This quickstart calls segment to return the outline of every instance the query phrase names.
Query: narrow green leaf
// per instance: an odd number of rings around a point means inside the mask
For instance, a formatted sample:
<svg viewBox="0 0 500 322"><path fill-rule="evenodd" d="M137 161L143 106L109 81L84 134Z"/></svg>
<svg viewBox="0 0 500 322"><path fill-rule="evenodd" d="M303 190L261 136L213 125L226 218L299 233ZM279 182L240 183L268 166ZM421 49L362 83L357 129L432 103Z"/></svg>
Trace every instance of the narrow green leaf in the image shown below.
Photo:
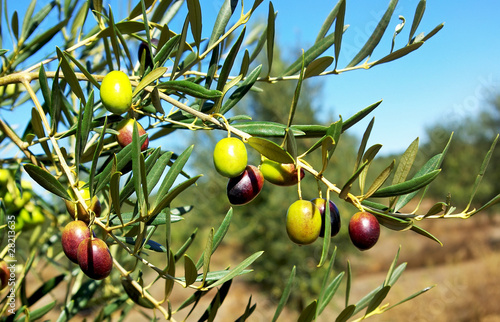
<svg viewBox="0 0 500 322"><path fill-rule="evenodd" d="M233 66L238 53L239 53L241 45L243 41L246 30L246 27L244 27L241 32L239 36L230 50L224 62L217 81L217 85L216 90L223 91Z"/></svg>
<svg viewBox="0 0 500 322"><path fill-rule="evenodd" d="M326 224L324 234L321 257L317 267L321 267L325 263L328 256L330 246L331 238L328 237L331 236L331 226L330 224ZM324 209L324 222L326 223L330 223L331 221L331 216L330 207L325 205ZM325 204L326 205L329 205L329 200L330 202L329 196L329 192L327 192L327 196ZM333 262L333 257L332 260Z"/></svg>
<svg viewBox="0 0 500 322"><path fill-rule="evenodd" d="M275 322L278 318L282 311L289 297L295 276L296 272L296 266L293 266L293 267L291 272L287 283L280 298L280 300L277 306L275 313L273 317L272 322Z"/></svg>
<svg viewBox="0 0 500 322"><path fill-rule="evenodd" d="M113 15L112 10L110 5L109 8L109 12L108 16L109 18L108 22L110 29L111 34L110 37L114 55L114 60L117 64L118 68L119 71L120 69L121 53L119 45L117 40L118 38Z"/></svg>
<svg viewBox="0 0 500 322"><path fill-rule="evenodd" d="M184 166L188 160L194 147L193 145L187 148L175 161L170 168L158 190L155 202L154 203L153 208L156 208L160 200L164 198L164 197L168 192L172 186L177 177L181 172Z"/></svg>
<svg viewBox="0 0 500 322"><path fill-rule="evenodd" d="M66 81L70 86L73 93L79 98L83 105L87 104L86 103L85 97L82 90L78 80L66 57L58 47L56 47L58 57L60 61L60 65Z"/></svg>
<svg viewBox="0 0 500 322"><path fill-rule="evenodd" d="M235 9L235 4L233 0L225 0L221 8L218 13L208 44L209 48L216 43L219 38L225 33L225 29Z"/></svg>
<svg viewBox="0 0 500 322"><path fill-rule="evenodd" d="M181 61L180 62L184 50L187 34L189 23L189 17L186 17L181 34L181 37L179 41L179 46L178 46L176 55L172 69L171 77L170 80L174 80L175 79L175 75L178 71L178 67Z"/></svg>
<svg viewBox="0 0 500 322"><path fill-rule="evenodd" d="M27 300L27 305L28 307L34 304L43 297L50 292L59 285L62 280L64 280L64 274L63 274L56 276L48 280L34 292L32 294Z"/></svg>
<svg viewBox="0 0 500 322"><path fill-rule="evenodd" d="M390 21L392 15L399 0L391 0L389 5L386 11L379 22L374 31L362 48L358 53L346 67L352 67L358 64L367 57L371 55L373 51L380 41Z"/></svg>
<svg viewBox="0 0 500 322"><path fill-rule="evenodd" d="M199 49L200 44L201 40L202 26L202 13L200 5L199 0L187 0L188 14L191 27L191 30L196 47Z"/></svg>
<svg viewBox="0 0 500 322"><path fill-rule="evenodd" d="M398 250L395 256L387 273L386 278L384 282L384 286L390 285L389 284L389 282L396 267L397 262L399 258L399 255L401 250L401 246L399 246Z"/></svg>
<svg viewBox="0 0 500 322"><path fill-rule="evenodd" d="M121 283L125 291L131 300L135 303L143 307L152 309L155 307L154 305L150 300L143 296L143 294L134 287L129 279L125 277L121 277Z"/></svg>
<svg viewBox="0 0 500 322"><path fill-rule="evenodd" d="M209 233L203 254L203 276L202 283L205 284L207 275L209 271L210 260L212 254L213 244L214 228L212 228Z"/></svg>
<svg viewBox="0 0 500 322"><path fill-rule="evenodd" d="M195 282L195 281L197 277L197 270L195 265L193 261L189 256L185 254L184 257L184 262L185 278L186 286L188 286Z"/></svg>
<svg viewBox="0 0 500 322"><path fill-rule="evenodd" d="M178 215L171 214L167 209L160 213L152 220L148 220L147 223L148 226L160 226L164 225L168 222L174 223L183 220L184 218ZM130 224L129 222L138 218L137 214L130 212L121 213L121 219L115 214L111 215L109 223L110 226L116 226L121 225L123 219L123 223L128 223L128 226L133 227L138 225L140 223L136 222ZM102 222L107 222L107 220L103 218Z"/></svg>
<svg viewBox="0 0 500 322"><path fill-rule="evenodd" d="M298 322L308 322L313 321L314 318L316 313L317 307L317 300L315 300L309 304L301 313L298 319Z"/></svg>
<svg viewBox="0 0 500 322"><path fill-rule="evenodd" d="M420 41L421 42L416 42L402 48L393 52L392 52L386 56L374 62L373 61L372 67L378 65L392 61L400 58L416 50L422 46L424 42Z"/></svg>
<svg viewBox="0 0 500 322"><path fill-rule="evenodd" d="M497 195L491 199L486 203L471 213L471 216L492 206L500 202L500 194Z"/></svg>
<svg viewBox="0 0 500 322"><path fill-rule="evenodd" d="M349 305L350 295L352 279L352 270L351 265L349 259L347 262L347 277L345 299L345 303L346 309Z"/></svg>
<svg viewBox="0 0 500 322"><path fill-rule="evenodd" d="M283 137L287 134L287 130L285 125L280 123L263 121L250 121L246 122L231 123L231 125L236 128L244 132L253 136L270 137ZM289 130L295 136L302 136L306 134L302 131L296 130L293 125Z"/></svg>
<svg viewBox="0 0 500 322"><path fill-rule="evenodd" d="M360 167L358 169L347 181L343 186L339 195L339 198L343 199L347 197L347 195L352 187L352 185L354 182L360 175L369 162L367 161L363 163L362 163Z"/></svg>
<svg viewBox="0 0 500 322"><path fill-rule="evenodd" d="M182 192L195 183L202 175L198 175L198 176L193 177L181 183L175 187L164 196L153 209L150 215L149 214L149 218L154 218L166 207L170 204L172 200L176 197Z"/></svg>
<svg viewBox="0 0 500 322"><path fill-rule="evenodd" d="M379 101L361 110L355 114L345 121L343 122L342 131L343 132L344 132L351 127L357 123L372 111L382 103L382 100Z"/></svg>
<svg viewBox="0 0 500 322"><path fill-rule="evenodd" d="M38 112L35 108L32 108L31 113L31 124L33 131L38 138L41 139L45 137L45 133L41 118ZM43 141L40 143L47 157L51 160L53 159L52 155L52 151L51 151L47 141Z"/></svg>
<svg viewBox="0 0 500 322"><path fill-rule="evenodd" d="M377 216L377 220L378 220L380 224L392 230L399 231L405 231L411 229L413 226L413 221L410 219L405 219L399 218L386 214L373 211Z"/></svg>
<svg viewBox="0 0 500 322"><path fill-rule="evenodd" d="M376 309L382 302L386 297L391 288L391 286L390 285L386 285L382 287L382 289L377 292L368 305L365 315L365 316Z"/></svg>
<svg viewBox="0 0 500 322"><path fill-rule="evenodd" d="M26 39L29 35L29 31L30 27L34 22L32 18L36 3L36 0L32 0L29 5L26 9L23 21L23 24L21 28L21 39Z"/></svg>
<svg viewBox="0 0 500 322"><path fill-rule="evenodd" d="M199 228L195 228L194 232L190 235L186 241L177 251L174 257L176 263L180 259L181 257L181 256L185 254L185 253L189 248L192 244L196 236L198 229ZM195 265L196 271L197 269Z"/></svg>
<svg viewBox="0 0 500 322"><path fill-rule="evenodd" d="M208 288L212 288L222 284L241 274L246 268L250 265L259 257L263 254L263 251L259 251L250 256L243 261L232 269L233 270L230 270L228 274L214 283L209 286L208 287Z"/></svg>
<svg viewBox="0 0 500 322"><path fill-rule="evenodd" d="M294 135L292 130L289 128L287 128L286 131L285 139L286 141L286 150L292 157L292 158L296 159L298 153L297 150L297 143Z"/></svg>
<svg viewBox="0 0 500 322"><path fill-rule="evenodd" d="M260 74L263 65L258 65L240 84L236 89L225 102L222 107L220 111L221 114L225 114L227 112L232 108L243 98L256 82Z"/></svg>
<svg viewBox="0 0 500 322"><path fill-rule="evenodd" d="M203 86L188 80L176 80L172 81L168 81L160 83L157 88L161 89L165 89L175 91L192 96L198 98L214 100L222 96L222 92L218 90L210 90Z"/></svg>
<svg viewBox="0 0 500 322"><path fill-rule="evenodd" d="M233 214L233 208L230 208L226 214L221 224L217 230L214 235L212 249L212 253L216 250L222 241L228 231ZM201 268L202 262L202 258L204 257L202 257L198 260L197 265L196 264L197 269Z"/></svg>
<svg viewBox="0 0 500 322"><path fill-rule="evenodd" d="M208 322L212 322L215 321L216 313L217 315L218 310L224 301L227 295L232 284L231 280L222 285L220 289L219 289L207 308L203 315L202 315L198 321L201 322L207 320Z"/></svg>
<svg viewBox="0 0 500 322"><path fill-rule="evenodd" d="M410 300L411 300L420 295L428 291L436 286L437 285L431 285L433 286L427 287L413 294L401 301L387 308L385 311L387 311Z"/></svg>
<svg viewBox="0 0 500 322"><path fill-rule="evenodd" d="M166 60L170 57L170 55L175 47L178 45L181 38L181 35L176 35L172 37L160 48L156 54L153 59L154 65L159 64L160 66L164 64Z"/></svg>
<svg viewBox="0 0 500 322"><path fill-rule="evenodd" d="M369 188L367 192L363 195L363 199L369 198L374 193L383 185L390 175L393 169L395 164L395 160L393 160L390 165L381 172L378 177L374 180L372 184Z"/></svg>
<svg viewBox="0 0 500 322"><path fill-rule="evenodd" d="M268 15L266 35L267 39L267 49L268 71L268 77L271 73L273 60L274 51L275 35L275 22L277 14L278 13L274 11L274 8L272 3L270 0L269 5L269 10Z"/></svg>
<svg viewBox="0 0 500 322"><path fill-rule="evenodd" d="M302 60L304 60L304 66L308 67L310 63L318 57L333 45L335 41L335 33L332 33L322 39L307 50L304 54L300 57L286 69L282 76L289 76L293 75L299 71L302 64Z"/></svg>
<svg viewBox="0 0 500 322"><path fill-rule="evenodd" d="M156 23L160 23L161 19L166 15L167 10L172 2L174 0L164 0L159 3L154 11L151 19L149 20Z"/></svg>
<svg viewBox="0 0 500 322"><path fill-rule="evenodd" d="M426 6L426 0L420 0L416 8L412 24L411 29L409 34L408 43L412 43L413 42L413 38L418 27L424 14Z"/></svg>
<svg viewBox="0 0 500 322"><path fill-rule="evenodd" d="M352 304L352 305L347 306L337 317L335 321L338 322L346 322L353 314L356 308L356 306Z"/></svg>
<svg viewBox="0 0 500 322"><path fill-rule="evenodd" d="M68 53L64 51L63 54L65 57L70 59L78 68L87 78L92 84L98 88L100 88L100 84L99 83L87 69L74 57Z"/></svg>
<svg viewBox="0 0 500 322"><path fill-rule="evenodd" d="M140 15L142 15L142 1L139 1L135 7L130 12L128 18L130 20L132 20ZM146 10L150 8L154 1L155 0L144 0L144 5Z"/></svg>
<svg viewBox="0 0 500 322"><path fill-rule="evenodd" d="M147 178L148 194L151 194L152 191L160 179L165 169L171 158L173 153L170 151L165 153L164 153L158 158L153 158L153 160L155 160L154 164L152 168L148 173Z"/></svg>
<svg viewBox="0 0 500 322"><path fill-rule="evenodd" d="M337 66L341 48L342 38L344 30L344 25L346 6L346 1L344 0L340 0L338 6L339 4L339 12L337 16L335 27L335 40L334 44L335 60L335 70Z"/></svg>
<svg viewBox="0 0 500 322"><path fill-rule="evenodd" d="M338 289L345 274L345 272L340 272L336 277L327 287L325 291L321 302L320 303L318 310L318 315L321 314L326 307L328 305Z"/></svg>
<svg viewBox="0 0 500 322"><path fill-rule="evenodd" d="M292 124L299 99L300 95L301 85L302 87L302 82L304 78L304 65L301 66L301 71L299 77L299 79L296 86L290 109L287 124L287 129L289 129ZM286 139L288 137L285 137L285 141Z"/></svg>
<svg viewBox="0 0 500 322"><path fill-rule="evenodd" d="M251 294L244 313L239 317L239 318L234 321L238 322L242 322L247 321L250 316L254 311L256 307L257 304L256 303L251 306L250 307L252 300L252 296Z"/></svg>
<svg viewBox="0 0 500 322"><path fill-rule="evenodd" d="M166 247L155 241L142 239L143 241L142 243L138 243L137 240L141 240L140 237L129 237L115 236L117 239L125 243L132 245L137 245L139 244L140 249L152 250L152 251L164 253L167 252L167 251Z"/></svg>
<svg viewBox="0 0 500 322"><path fill-rule="evenodd" d="M341 3L345 1L343 0L339 0L332 10L330 12L327 17L323 23L317 36L315 42L316 43L318 42L325 37L332 25L336 18L337 18L338 12L340 8Z"/></svg>
<svg viewBox="0 0 500 322"><path fill-rule="evenodd" d="M39 70L39 79L40 87L46 106L51 106L51 90L50 90L44 66L45 65L41 64Z"/></svg>
<svg viewBox="0 0 500 322"><path fill-rule="evenodd" d="M132 95L134 97L147 86L161 77L166 73L167 69L166 67L158 67L152 71L143 78L135 89Z"/></svg>
<svg viewBox="0 0 500 322"><path fill-rule="evenodd" d="M247 141L247 143L260 153L269 159L281 163L295 163L295 161L288 152L287 152L281 147L275 143L269 140L263 138L255 137L250 137Z"/></svg>
<svg viewBox="0 0 500 322"><path fill-rule="evenodd" d="M421 39L421 41L425 42L426 41L436 34L444 27L444 23L442 23L437 26L428 34Z"/></svg>
<svg viewBox="0 0 500 322"><path fill-rule="evenodd" d="M119 171L125 167L126 167L131 160L132 156L132 144L129 144L120 150L116 155L118 161L115 169ZM100 191L109 181L110 176L111 177L112 164L110 161L95 177L97 180L96 193ZM140 140L140 144L143 144L147 136L143 135Z"/></svg>
<svg viewBox="0 0 500 322"><path fill-rule="evenodd" d="M19 40L19 23L18 12L16 11L15 10L11 18L11 25L12 31L16 40Z"/></svg>
<svg viewBox="0 0 500 322"><path fill-rule="evenodd" d="M419 177L432 171L437 169L439 166L441 162L442 158L442 153L441 153L437 155L436 155L427 161L422 168L418 170L414 177ZM414 198L418 191L417 191L412 192L412 193L401 196L398 200L394 208L394 211L398 211Z"/></svg>
<svg viewBox="0 0 500 322"><path fill-rule="evenodd" d="M354 167L353 172L356 172L363 161L363 157L368 140L372 130L375 118L373 117L367 127L363 135L358 151L356 162Z"/></svg>
<svg viewBox="0 0 500 322"><path fill-rule="evenodd" d="M361 173L359 177L359 184L361 193L364 193L364 189L366 181L366 179L369 167L370 167L371 163L376 156L379 151L382 147L382 145L380 144L376 144L372 146L364 153L363 158L362 157L363 162L367 164L366 166Z"/></svg>
<svg viewBox="0 0 500 322"><path fill-rule="evenodd" d="M492 156L499 137L500 135L497 135L493 141L490 147L490 148L485 156L481 165L480 170L477 176L473 186L469 201L466 207L466 209L468 209L472 203L473 199L477 192L477 190L485 174L487 168Z"/></svg>
<svg viewBox="0 0 500 322"><path fill-rule="evenodd" d="M409 146L403 154L400 159L400 161L397 167L393 178L392 185L401 183L405 181L412 167L416 157L418 150L419 140L417 137ZM396 198L394 197L390 199L390 204L393 205Z"/></svg>
<svg viewBox="0 0 500 322"><path fill-rule="evenodd" d="M382 198L385 197L397 196L407 194L417 190L427 185L433 181L442 170L438 169L430 172L422 176L414 178L404 182L386 187L380 189L373 194L372 197Z"/></svg>
<svg viewBox="0 0 500 322"><path fill-rule="evenodd" d="M327 269L324 274L320 293L318 297L318 309L316 312L316 318L315 316L316 320L321 313L325 305L324 300L325 302L325 294L327 291L327 284L334 264L337 251L337 247L335 246L333 253L330 260L330 263ZM330 229L325 229L329 231L327 235L325 230L325 236L330 236ZM328 200L327 202L324 204L328 204Z"/></svg>
<svg viewBox="0 0 500 322"><path fill-rule="evenodd" d="M438 243L442 246L443 246L442 242L437 238L429 232L418 226L414 225L411 228L412 231L414 231L419 234L437 242Z"/></svg>
<svg viewBox="0 0 500 322"><path fill-rule="evenodd" d="M67 200L71 200L71 198L66 190L58 180L48 172L37 166L32 164L25 164L23 167L31 178L48 191L53 193L62 198Z"/></svg>
<svg viewBox="0 0 500 322"><path fill-rule="evenodd" d="M32 311L31 310L29 314L29 318L27 321L33 321L41 318L46 314L52 310L53 310L57 303L57 300L54 300L54 301L50 303ZM22 322L26 321L26 316L23 316L18 319L15 320L21 322Z"/></svg>
<svg viewBox="0 0 500 322"><path fill-rule="evenodd" d="M333 63L334 59L333 57L329 56L326 56L318 58L310 63L305 71L304 75L304 79L320 75L323 71L324 71Z"/></svg>

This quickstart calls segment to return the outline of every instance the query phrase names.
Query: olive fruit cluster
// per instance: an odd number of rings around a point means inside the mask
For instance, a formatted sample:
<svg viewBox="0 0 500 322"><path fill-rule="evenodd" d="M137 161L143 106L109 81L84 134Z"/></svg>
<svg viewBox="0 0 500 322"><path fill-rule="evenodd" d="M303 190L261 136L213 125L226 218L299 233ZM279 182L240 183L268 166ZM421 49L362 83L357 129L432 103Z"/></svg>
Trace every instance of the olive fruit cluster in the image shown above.
<svg viewBox="0 0 500 322"><path fill-rule="evenodd" d="M106 243L102 240L93 236L90 231L86 223L80 220L75 220L66 225L62 233L61 241L63 250L67 257L73 262L78 264L83 272L89 277L96 280L100 280L105 278L110 275L113 264L113 258Z"/></svg>
<svg viewBox="0 0 500 322"><path fill-rule="evenodd" d="M25 180L21 180L21 190L17 185L14 178L14 174L11 170L5 169L0 169L0 196L5 206L7 213L16 217L16 231L33 228L41 224L45 221L45 217L42 212L42 209L34 203L32 199L33 195L32 187L30 182Z"/></svg>
<svg viewBox="0 0 500 322"><path fill-rule="evenodd" d="M227 191L227 195L230 203L234 205L243 205L248 203L254 199L260 192L263 186L264 180L263 176L260 170L255 166L247 164L248 160L247 151L244 143L240 139L229 137L221 140L216 144L213 154L213 160L215 168L219 174L228 178Z"/></svg>
<svg viewBox="0 0 500 322"><path fill-rule="evenodd" d="M325 237L326 224L325 213L326 200L322 198L317 198L310 201L304 200L297 200L289 206L286 216L286 230L289 237L292 241L300 245L305 245L313 243L318 237ZM340 214L335 204L330 199L329 203L330 219L330 237L336 236L340 230L341 224Z"/></svg>

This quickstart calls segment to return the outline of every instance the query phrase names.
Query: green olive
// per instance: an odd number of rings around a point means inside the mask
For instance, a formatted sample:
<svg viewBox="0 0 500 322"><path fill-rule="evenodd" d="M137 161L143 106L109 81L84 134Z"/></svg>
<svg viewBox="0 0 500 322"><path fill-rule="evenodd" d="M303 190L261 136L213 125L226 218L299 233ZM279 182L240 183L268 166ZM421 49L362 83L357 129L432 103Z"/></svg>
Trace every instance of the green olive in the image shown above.
<svg viewBox="0 0 500 322"><path fill-rule="evenodd" d="M259 167L265 179L269 182L276 185L283 186L289 186L294 185L298 183L298 172L296 167L293 163L287 164L282 164L263 157L262 162ZM302 179L305 173L303 169L299 169L301 170L300 174Z"/></svg>
<svg viewBox="0 0 500 322"><path fill-rule="evenodd" d="M226 177L233 178L238 176L243 173L247 165L247 151L243 142L236 138L224 138L216 144L213 154L214 165L217 171L222 175Z"/></svg>
<svg viewBox="0 0 500 322"><path fill-rule="evenodd" d="M65 200L66 207L72 218L77 220L81 220L87 223L90 221L90 214L85 210L83 206L76 201L76 197L72 189L68 189L68 192L72 197L74 201ZM79 191L86 203L86 204L95 215L97 217L99 217L101 213L101 205L99 199L94 195L91 200L90 195L89 188L81 188L85 184L82 180L78 182Z"/></svg>
<svg viewBox="0 0 500 322"><path fill-rule="evenodd" d="M320 210L312 202L305 200L296 200L288 209L286 219L286 228L289 238L294 242L300 245L305 245L313 243L318 237L320 233L322 222Z"/></svg>
<svg viewBox="0 0 500 322"><path fill-rule="evenodd" d="M132 104L132 87L129 79L127 75L120 71L112 71L105 76L101 84L100 91L101 100L106 109L112 113L120 115L128 111Z"/></svg>

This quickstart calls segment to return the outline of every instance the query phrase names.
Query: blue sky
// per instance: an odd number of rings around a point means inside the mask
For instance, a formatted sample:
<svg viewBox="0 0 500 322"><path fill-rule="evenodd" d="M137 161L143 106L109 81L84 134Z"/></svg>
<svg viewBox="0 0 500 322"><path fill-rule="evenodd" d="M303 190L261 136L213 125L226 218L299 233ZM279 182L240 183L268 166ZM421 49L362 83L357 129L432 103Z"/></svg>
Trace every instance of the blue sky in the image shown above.
<svg viewBox="0 0 500 322"><path fill-rule="evenodd" d="M401 152L417 137L425 138L425 128L439 122L455 124L468 118L488 103L488 99L500 92L500 42L498 42L500 1L488 0L474 4L464 1L447 2L441 1L428 1L426 11L417 33L430 31L441 22L445 23L444 28L415 52L397 61L378 66L368 71L360 70L319 78L324 88L317 102L323 112L335 119L340 113L345 119L361 109L381 99L385 100L372 115L376 119L369 144L380 143L384 146L381 153ZM272 3L278 12L276 24L276 39L285 54L284 58L293 61L301 53L296 50L311 46L324 20L337 1L317 1L277 0ZM351 25L344 35L339 67L344 67L362 46L373 30L390 1L348 0L345 23ZM383 57L389 51L394 28L399 22L398 15L406 17L406 26L396 40L396 48L406 43L417 1L400 0L386 35L374 53L372 60ZM222 0L210 1L201 1L203 16L203 35L208 38ZM266 19L269 1L265 0L250 23ZM120 1L110 1L116 16L123 17L128 8ZM185 17L186 7L185 3L178 18L171 23L171 29L179 31ZM360 137L371 118L369 117L349 131ZM24 9L19 7L21 2L8 1L9 11L18 10L22 17ZM246 11L253 1L246 0ZM333 49L323 55L333 55ZM241 10L238 6L235 16ZM44 4L40 0L38 6Z"/></svg>

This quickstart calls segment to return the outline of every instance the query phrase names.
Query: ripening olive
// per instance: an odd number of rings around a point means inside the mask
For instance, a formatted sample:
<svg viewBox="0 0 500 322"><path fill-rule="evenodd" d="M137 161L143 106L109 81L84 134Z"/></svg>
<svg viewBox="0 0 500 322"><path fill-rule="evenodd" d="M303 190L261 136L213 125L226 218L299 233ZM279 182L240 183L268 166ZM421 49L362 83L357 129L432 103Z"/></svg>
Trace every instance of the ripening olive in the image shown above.
<svg viewBox="0 0 500 322"><path fill-rule="evenodd" d="M289 238L294 242L300 245L305 245L313 243L318 237L320 233L322 220L321 219L321 215L318 208L311 202L306 200L297 200L289 206L286 216L286 228Z"/></svg>
<svg viewBox="0 0 500 322"><path fill-rule="evenodd" d="M254 199L258 195L262 189L264 181L264 179L259 169L252 165L248 165L241 175L229 179L227 187L227 195L230 203L234 205L243 205L248 203Z"/></svg>
<svg viewBox="0 0 500 322"><path fill-rule="evenodd" d="M117 141L121 147L125 147L132 142L133 134L134 123L137 124L137 128L139 137L147 133L146 132L140 123L135 120L131 118L127 118L118 123L116 130L118 130ZM141 147L141 151L145 151L148 147L149 142L149 138L147 137Z"/></svg>
<svg viewBox="0 0 500 322"><path fill-rule="evenodd" d="M298 172L296 167L293 163L287 164L282 164L266 158L264 158L260 166L260 169L265 179L269 182L276 185L283 186L289 186L294 185L298 183ZM300 175L301 179L304 177L305 173L301 167Z"/></svg>
<svg viewBox="0 0 500 322"><path fill-rule="evenodd" d="M222 175L226 177L233 178L239 176L245 169L247 165L247 151L243 142L237 138L231 137L220 140L215 146L213 154L213 160L216 170Z"/></svg>
<svg viewBox="0 0 500 322"><path fill-rule="evenodd" d="M10 271L9 270L6 262L2 259L0 259L0 290L2 290L7 287L10 275Z"/></svg>
<svg viewBox="0 0 500 322"><path fill-rule="evenodd" d="M98 238L90 237L85 239L79 244L77 252L77 261L82 271L89 277L96 280L100 280L106 278L111 272L113 264L113 258L106 243Z"/></svg>
<svg viewBox="0 0 500 322"><path fill-rule="evenodd" d="M77 251L79 246L82 241L90 237L90 231L86 223L80 220L76 220L71 222L67 224L63 230L61 240L62 247L64 252L68 258L73 262L78 264L77 255Z"/></svg>

